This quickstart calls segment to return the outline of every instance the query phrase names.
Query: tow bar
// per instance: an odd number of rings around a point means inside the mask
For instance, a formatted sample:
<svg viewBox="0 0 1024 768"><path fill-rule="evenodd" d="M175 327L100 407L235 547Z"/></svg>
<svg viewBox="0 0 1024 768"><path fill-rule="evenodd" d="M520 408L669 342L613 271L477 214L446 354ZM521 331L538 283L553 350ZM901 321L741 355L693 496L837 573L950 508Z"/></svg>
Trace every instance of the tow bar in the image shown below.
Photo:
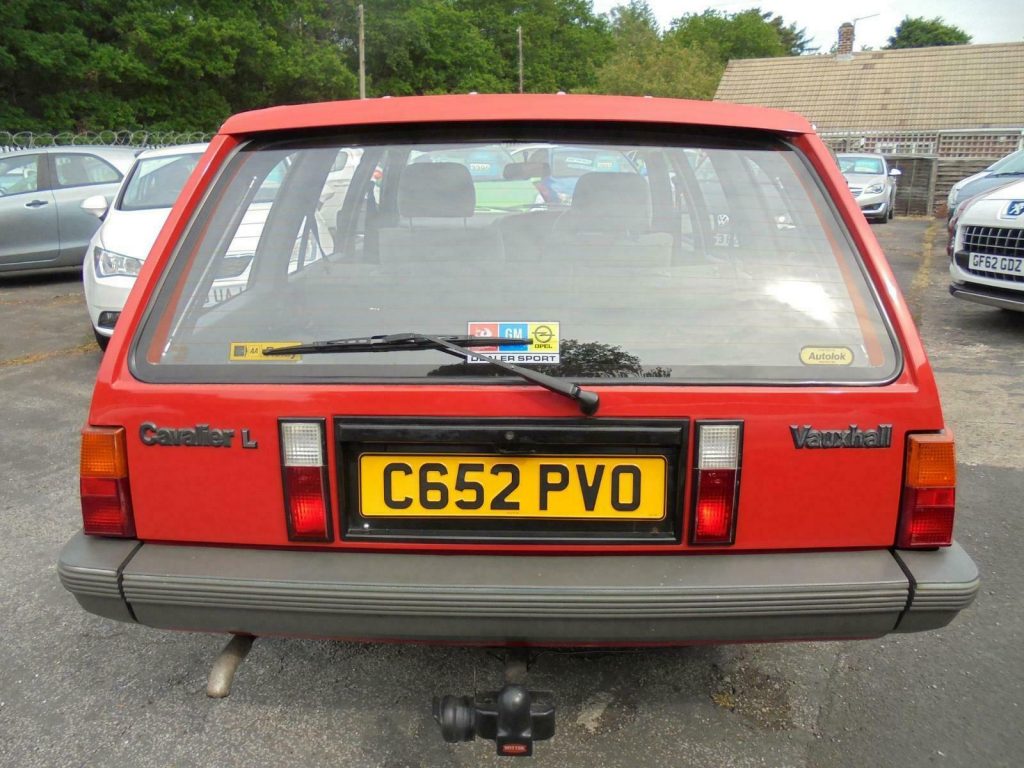
<svg viewBox="0 0 1024 768"><path fill-rule="evenodd" d="M552 693L529 690L523 685L530 660L525 650L512 649L505 658L504 685L499 691L478 692L473 696L451 696L435 697L433 701L433 715L440 727L443 738L449 743L468 742L477 737L494 740L498 756L532 756L534 742L550 739L555 733L555 710Z"/></svg>

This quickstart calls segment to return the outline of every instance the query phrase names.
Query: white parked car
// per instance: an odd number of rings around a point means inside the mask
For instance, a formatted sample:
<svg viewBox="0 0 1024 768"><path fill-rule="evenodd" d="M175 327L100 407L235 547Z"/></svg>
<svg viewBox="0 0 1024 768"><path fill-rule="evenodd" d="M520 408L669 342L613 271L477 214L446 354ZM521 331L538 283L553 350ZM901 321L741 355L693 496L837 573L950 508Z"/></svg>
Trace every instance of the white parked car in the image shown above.
<svg viewBox="0 0 1024 768"><path fill-rule="evenodd" d="M1008 310L1024 311L1024 181L1001 187L987 194L975 197L960 205L951 223L951 238L949 242L951 283L949 292L955 297Z"/></svg>
<svg viewBox="0 0 1024 768"><path fill-rule="evenodd" d="M82 204L82 208L103 219L103 223L94 235L89 245L83 267L84 290L90 318L98 344L105 349L138 273L183 186L205 150L207 144L191 144L146 151L140 154L126 177L112 205L108 207L105 199L99 196L87 199Z"/></svg>

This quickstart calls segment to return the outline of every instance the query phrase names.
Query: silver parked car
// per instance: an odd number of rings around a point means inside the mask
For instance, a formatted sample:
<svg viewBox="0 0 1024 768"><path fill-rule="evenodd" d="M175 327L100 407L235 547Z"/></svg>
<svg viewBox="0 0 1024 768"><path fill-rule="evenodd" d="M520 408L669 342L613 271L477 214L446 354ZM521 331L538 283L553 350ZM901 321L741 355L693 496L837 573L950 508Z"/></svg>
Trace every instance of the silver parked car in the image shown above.
<svg viewBox="0 0 1024 768"><path fill-rule="evenodd" d="M894 210L897 178L902 172L895 168L890 169L885 157L880 154L858 154L837 154L836 157L840 170L845 177L851 191L866 218L883 224L893 218Z"/></svg>
<svg viewBox="0 0 1024 768"><path fill-rule="evenodd" d="M82 209L81 204L86 198L101 194L111 201L140 148L92 146L39 148L0 154L0 271L49 268L81 265L90 240L100 223L94 215Z"/></svg>
<svg viewBox="0 0 1024 768"><path fill-rule="evenodd" d="M1007 155L994 163L984 170L966 178L954 184L947 198L947 214L950 220L955 215L959 205L965 201L999 187L1019 181L1024 178L1024 148Z"/></svg>

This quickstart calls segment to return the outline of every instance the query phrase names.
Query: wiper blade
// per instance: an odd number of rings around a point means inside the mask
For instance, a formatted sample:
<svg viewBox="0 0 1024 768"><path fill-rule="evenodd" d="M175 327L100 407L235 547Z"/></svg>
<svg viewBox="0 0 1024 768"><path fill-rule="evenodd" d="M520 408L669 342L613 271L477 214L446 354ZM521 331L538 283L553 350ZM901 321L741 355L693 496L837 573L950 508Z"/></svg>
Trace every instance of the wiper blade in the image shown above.
<svg viewBox="0 0 1024 768"><path fill-rule="evenodd" d="M583 389L575 383L474 352L470 347L482 347L522 345L525 340L496 337L481 337L465 335L452 335L438 336L416 333L399 333L393 334L319 341L283 347L267 347L262 350L263 356L280 356L300 354L319 354L381 352L433 349L467 360L472 359L491 364L556 393L574 399L584 415L593 415L599 407L599 397L597 393Z"/></svg>
<svg viewBox="0 0 1024 768"><path fill-rule="evenodd" d="M375 352L385 352L407 350L437 349L442 342L460 347L523 345L524 339L495 338L460 335L433 336L415 333L396 333L392 334L318 341L284 347L264 348L262 352L264 356L280 355Z"/></svg>

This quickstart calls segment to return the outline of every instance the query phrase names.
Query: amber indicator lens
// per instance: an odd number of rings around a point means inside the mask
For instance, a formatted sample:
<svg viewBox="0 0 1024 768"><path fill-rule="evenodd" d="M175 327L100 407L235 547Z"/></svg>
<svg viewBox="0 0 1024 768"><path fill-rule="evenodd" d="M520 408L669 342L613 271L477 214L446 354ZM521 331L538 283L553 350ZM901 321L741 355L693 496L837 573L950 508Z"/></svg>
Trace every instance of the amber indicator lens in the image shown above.
<svg viewBox="0 0 1024 768"><path fill-rule="evenodd" d="M89 535L131 538L135 536L135 529L129 484L124 427L98 427L86 426L82 432L80 463L80 489L84 532Z"/></svg>
<svg viewBox="0 0 1024 768"><path fill-rule="evenodd" d="M697 424L697 460L694 474L695 498L691 540L692 544L730 544L734 541L741 446L741 426L736 423L711 423Z"/></svg>
<svg viewBox="0 0 1024 768"><path fill-rule="evenodd" d="M323 421L282 420L279 424L280 431L286 525L288 529L289 539L296 541L329 541L332 537L329 514L327 475L325 466L324 429Z"/></svg>
<svg viewBox="0 0 1024 768"><path fill-rule="evenodd" d="M932 549L951 545L955 513L955 490L956 476L954 443L951 433L912 435L908 436L905 479L896 543L897 547L909 549Z"/></svg>
<svg viewBox="0 0 1024 768"><path fill-rule="evenodd" d="M906 484L910 487L918 488L939 487L954 487L956 483L956 471L954 442L952 436L947 434L929 434L927 435L910 435L908 441Z"/></svg>
<svg viewBox="0 0 1024 768"><path fill-rule="evenodd" d="M80 474L84 477L122 478L127 476L127 464L125 444L125 430L121 427L85 427L82 432L80 463Z"/></svg>

